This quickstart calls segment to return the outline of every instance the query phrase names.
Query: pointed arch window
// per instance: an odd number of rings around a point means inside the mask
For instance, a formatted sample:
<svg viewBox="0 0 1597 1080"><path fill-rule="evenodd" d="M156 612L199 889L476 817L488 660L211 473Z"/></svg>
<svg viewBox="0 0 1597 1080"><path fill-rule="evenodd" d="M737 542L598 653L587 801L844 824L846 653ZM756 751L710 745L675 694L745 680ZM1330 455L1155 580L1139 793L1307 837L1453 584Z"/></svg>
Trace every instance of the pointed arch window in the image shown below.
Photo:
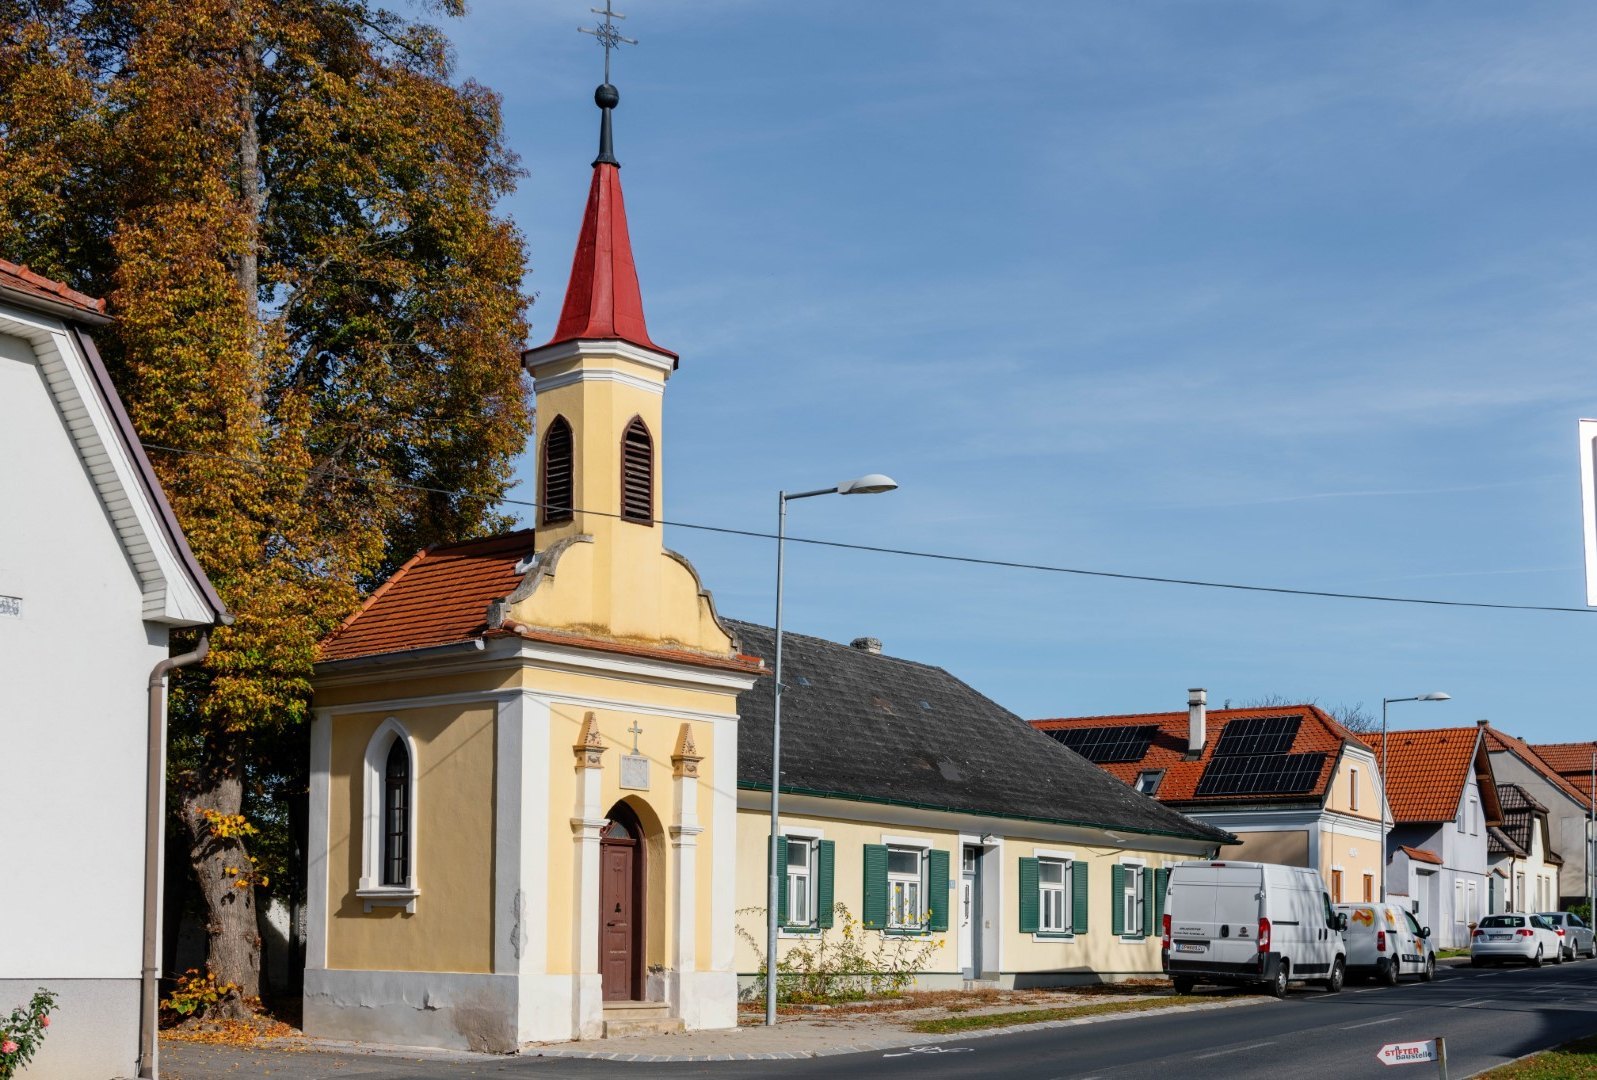
<svg viewBox="0 0 1597 1080"><path fill-rule="evenodd" d="M573 515L574 487L574 447L572 428L564 416L556 415L544 439L542 459L542 480L541 503L542 523L551 524L570 521Z"/></svg>
<svg viewBox="0 0 1597 1080"><path fill-rule="evenodd" d="M641 417L634 417L625 430L622 441L621 482L621 515L624 520L647 524L653 524L653 474L654 458L652 437Z"/></svg>
<svg viewBox="0 0 1597 1080"><path fill-rule="evenodd" d="M404 886L409 881L409 845L410 823L409 793L411 768L410 757L404 741L396 735L387 756L384 781L383 806L383 843L381 884L386 887Z"/></svg>

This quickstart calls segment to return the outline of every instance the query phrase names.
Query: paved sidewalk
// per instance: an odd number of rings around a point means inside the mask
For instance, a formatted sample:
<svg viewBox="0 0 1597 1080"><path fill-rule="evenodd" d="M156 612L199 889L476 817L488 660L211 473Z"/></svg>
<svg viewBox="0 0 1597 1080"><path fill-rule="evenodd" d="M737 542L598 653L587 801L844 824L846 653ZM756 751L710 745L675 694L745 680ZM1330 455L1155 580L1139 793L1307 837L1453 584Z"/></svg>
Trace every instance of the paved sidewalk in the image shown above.
<svg viewBox="0 0 1597 1080"><path fill-rule="evenodd" d="M530 1044L522 1048L522 1056L649 1062L694 1061L777 1060L823 1057L984 1038L1029 1031L1118 1021L1132 1018L1261 1005L1273 1000L1264 996L1227 995L1210 1002L1151 1010L1098 1014L1062 1020L935 1035L913 1033L886 1017L860 1017L858 1013L844 1017L783 1017L777 1026L741 1026L735 1030L693 1032L578 1043ZM998 1011L1022 1011L1016 1007Z"/></svg>

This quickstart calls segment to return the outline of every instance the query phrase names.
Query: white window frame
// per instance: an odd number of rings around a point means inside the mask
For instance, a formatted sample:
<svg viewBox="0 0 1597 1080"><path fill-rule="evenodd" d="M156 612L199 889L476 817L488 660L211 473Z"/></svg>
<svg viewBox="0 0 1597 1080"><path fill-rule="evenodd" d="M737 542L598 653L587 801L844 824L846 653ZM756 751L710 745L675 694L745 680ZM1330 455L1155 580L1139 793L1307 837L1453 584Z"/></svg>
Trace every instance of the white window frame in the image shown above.
<svg viewBox="0 0 1597 1080"><path fill-rule="evenodd" d="M784 927L795 932L818 929L817 893L818 879L817 865L818 843L817 838L798 835L790 831L783 836L783 842L787 845L786 854L787 879L783 884L787 891L786 899L787 917ZM802 921L794 917L795 886L802 890L806 916ZM801 872L796 871L792 858L792 852L795 845L806 850L806 864Z"/></svg>
<svg viewBox="0 0 1597 1080"><path fill-rule="evenodd" d="M1149 914L1146 909L1144 883L1144 876L1149 870L1145 860L1123 859L1120 864L1125 870L1125 878L1122 895L1115 900L1121 905L1123 929L1122 940L1143 941L1150 935Z"/></svg>
<svg viewBox="0 0 1597 1080"><path fill-rule="evenodd" d="M416 855L420 818L417 796L419 764L415 740L396 717L388 716L377 728L366 746L363 772L362 872L355 892L367 913L377 906L399 906L413 914L420 892ZM406 833L407 847L407 879L403 885L383 885L382 880L384 792L387 756L395 739L402 741L409 756L408 820Z"/></svg>
<svg viewBox="0 0 1597 1080"><path fill-rule="evenodd" d="M1349 810L1355 812L1359 810L1360 806L1359 779L1359 769L1355 766L1349 766Z"/></svg>
<svg viewBox="0 0 1597 1080"><path fill-rule="evenodd" d="M899 932L924 933L928 929L924 915L929 907L926 894L929 845L919 841L912 842L894 839L883 839L888 851L887 889L888 915L886 929ZM917 858L917 869L915 873L896 872L891 869L892 855L896 852L913 852ZM906 921L898 917L904 905L899 902L901 893L912 893L915 905L915 921Z"/></svg>
<svg viewBox="0 0 1597 1080"><path fill-rule="evenodd" d="M1164 777L1165 769L1143 770L1139 772L1134 787L1138 792L1149 797L1155 797ZM1149 781L1144 788L1144 780Z"/></svg>
<svg viewBox="0 0 1597 1080"><path fill-rule="evenodd" d="M1039 899L1037 936L1053 939L1073 935L1073 912L1072 908L1074 860L1050 855L1039 855L1038 860L1038 877ZM1042 868L1046 866L1060 868L1060 879L1059 883L1048 883L1043 880ZM1051 924L1049 920L1049 895L1055 895L1058 918Z"/></svg>
<svg viewBox="0 0 1597 1080"><path fill-rule="evenodd" d="M1469 831L1470 835L1479 835L1478 823L1480 816L1478 809L1478 800L1472 795L1468 801L1468 813Z"/></svg>
<svg viewBox="0 0 1597 1080"><path fill-rule="evenodd" d="M825 838L824 830L803 826L791 826L784 823L782 827L782 833L785 839L811 842L811 879L812 917L808 927L795 925L784 924L778 927L779 938L812 938L818 929L818 910L813 906L813 901L818 901L818 868L814 860L818 859L819 841ZM791 919L791 907L788 913Z"/></svg>

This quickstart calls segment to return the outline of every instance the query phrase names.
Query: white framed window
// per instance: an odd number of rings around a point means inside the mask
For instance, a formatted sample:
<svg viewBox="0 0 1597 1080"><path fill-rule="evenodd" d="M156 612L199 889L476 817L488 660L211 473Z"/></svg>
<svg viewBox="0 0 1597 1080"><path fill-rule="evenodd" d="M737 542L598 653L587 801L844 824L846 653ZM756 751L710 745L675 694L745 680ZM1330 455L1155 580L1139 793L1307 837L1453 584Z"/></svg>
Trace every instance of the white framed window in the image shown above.
<svg viewBox="0 0 1597 1080"><path fill-rule="evenodd" d="M888 929L919 930L924 927L926 910L925 883L926 849L906 846L894 845L888 847Z"/></svg>
<svg viewBox="0 0 1597 1080"><path fill-rule="evenodd" d="M413 913L419 892L416 860L418 759L416 743L396 717L387 717L377 729L365 748L363 776L363 814L361 872L356 891L368 912L375 906L402 906Z"/></svg>
<svg viewBox="0 0 1597 1080"><path fill-rule="evenodd" d="M1139 793L1150 796L1155 795L1159 787L1164 774L1164 770L1146 770L1139 773L1136 781L1135 788Z"/></svg>
<svg viewBox="0 0 1597 1080"><path fill-rule="evenodd" d="M1478 835L1478 822L1479 816L1477 799L1470 797L1468 804L1468 811L1467 815L1469 824L1469 831L1471 835Z"/></svg>
<svg viewBox="0 0 1597 1080"><path fill-rule="evenodd" d="M1359 810L1360 801L1359 780L1359 770L1355 767L1349 767L1349 808L1353 811Z"/></svg>
<svg viewBox="0 0 1597 1080"><path fill-rule="evenodd" d="M787 895L786 926L811 927L816 924L816 840L809 838L790 836L786 838Z"/></svg>
<svg viewBox="0 0 1597 1080"><path fill-rule="evenodd" d="M1145 867L1141 865L1123 864L1123 886L1118 901L1121 907L1123 935L1144 935L1147 931L1145 917L1144 884Z"/></svg>
<svg viewBox="0 0 1597 1080"><path fill-rule="evenodd" d="M1069 934L1072 928L1070 906L1070 861L1053 858L1038 858L1039 913L1038 932L1046 934Z"/></svg>

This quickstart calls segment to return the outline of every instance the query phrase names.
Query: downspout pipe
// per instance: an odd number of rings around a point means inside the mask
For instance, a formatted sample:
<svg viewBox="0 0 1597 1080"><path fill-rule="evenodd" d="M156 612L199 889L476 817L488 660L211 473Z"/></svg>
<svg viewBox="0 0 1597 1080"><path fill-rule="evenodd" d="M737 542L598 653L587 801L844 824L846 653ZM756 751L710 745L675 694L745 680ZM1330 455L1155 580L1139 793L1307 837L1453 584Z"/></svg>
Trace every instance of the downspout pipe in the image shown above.
<svg viewBox="0 0 1597 1080"><path fill-rule="evenodd" d="M142 1080L155 1080L158 1076L157 1045L157 1010L161 887L164 846L166 735L166 676L173 670L199 663L205 659L209 650L209 631L202 631L196 647L192 652L164 659L154 666L148 680L148 708L143 942L140 997L140 1040L138 1077Z"/></svg>

